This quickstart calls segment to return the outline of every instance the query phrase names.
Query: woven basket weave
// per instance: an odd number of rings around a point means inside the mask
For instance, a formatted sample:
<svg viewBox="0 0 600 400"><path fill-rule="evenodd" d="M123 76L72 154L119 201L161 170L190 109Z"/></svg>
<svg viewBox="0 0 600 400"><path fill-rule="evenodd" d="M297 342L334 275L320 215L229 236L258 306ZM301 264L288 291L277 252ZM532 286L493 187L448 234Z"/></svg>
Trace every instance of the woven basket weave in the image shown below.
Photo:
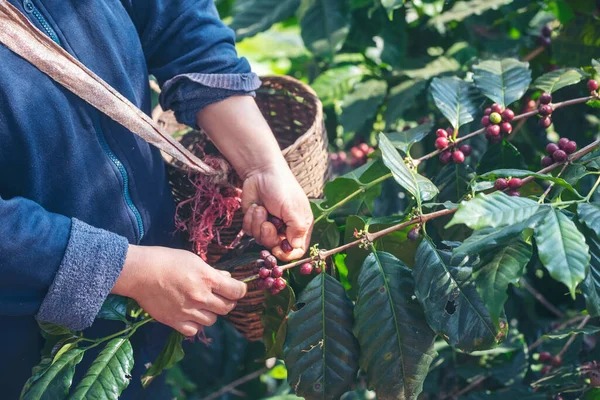
<svg viewBox="0 0 600 400"><path fill-rule="evenodd" d="M256 102L272 131L292 172L309 198L321 198L325 184L329 179L331 171L327 149L328 139L323 120L322 105L316 94L311 88L294 78L282 76L261 77L262 85L256 92ZM263 330L260 318L263 311L264 293L257 288L256 282L251 282L248 288L248 294L226 318L248 339L253 341L262 339ZM158 108L153 114L153 118L160 123L165 130L174 136L188 149L199 156L199 149L206 154L218 154L218 151L202 131L190 130L177 123L171 112L164 112ZM236 214L231 226L220 230L219 241L214 240L208 247L207 261L211 265L216 265L222 257L228 254L240 240L242 227L243 215L240 209ZM187 170L166 157L168 177L177 203L192 197L196 190L188 178ZM243 279L256 273L254 263L250 261L243 265L239 265L231 270L232 276L237 279ZM184 220L192 210L181 207L178 216ZM194 249L190 243L189 248Z"/></svg>

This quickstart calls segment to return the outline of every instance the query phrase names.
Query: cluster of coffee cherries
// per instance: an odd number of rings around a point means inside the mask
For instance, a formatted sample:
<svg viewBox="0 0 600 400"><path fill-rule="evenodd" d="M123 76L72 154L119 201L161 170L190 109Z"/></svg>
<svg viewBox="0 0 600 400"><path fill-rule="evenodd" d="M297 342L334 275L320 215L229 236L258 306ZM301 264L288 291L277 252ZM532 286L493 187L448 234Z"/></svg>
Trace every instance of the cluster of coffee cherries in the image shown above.
<svg viewBox="0 0 600 400"><path fill-rule="evenodd" d="M329 155L333 168L337 170L343 170L346 166L355 167L361 166L367 162L367 156L375 151L375 149L366 143L361 143L357 145L352 147L348 153L341 151L334 153L330 153ZM347 157L349 153L350 157Z"/></svg>
<svg viewBox="0 0 600 400"><path fill-rule="evenodd" d="M260 254L259 266L261 265L258 271L259 278L258 287L262 290L270 290L270 294L276 295L287 286L287 282L282 278L284 270L277 265L277 260L268 250L263 250Z"/></svg>
<svg viewBox="0 0 600 400"><path fill-rule="evenodd" d="M514 112L509 108L504 109L498 104L494 103L490 107L485 109L484 114L481 120L482 125L486 128L485 136L488 141L494 144L499 143L503 140L503 135L511 135L513 128L511 122L515 116Z"/></svg>
<svg viewBox="0 0 600 400"><path fill-rule="evenodd" d="M577 150L577 146L576 142L572 141L567 138L562 138L556 143L550 143L546 146L546 150L549 155L542 157L542 166L547 167L555 163L559 163L563 162L567 160L568 155L573 153Z"/></svg>
<svg viewBox="0 0 600 400"><path fill-rule="evenodd" d="M448 164L453 161L456 164L460 164L464 162L466 157L470 155L472 151L471 145L464 144L459 146L455 146L453 135L454 131L452 127L447 129L439 129L435 132L437 137L435 144L436 149L440 150L439 160L444 164Z"/></svg>
<svg viewBox="0 0 600 400"><path fill-rule="evenodd" d="M313 267L313 263L309 262L306 262L301 265L299 269L300 274L305 275L309 275L313 273L319 274L322 273L322 267L318 264L314 266Z"/></svg>
<svg viewBox="0 0 600 400"><path fill-rule="evenodd" d="M551 38L553 30L548 26L546 25L541 28L540 32L540 36L537 38L539 45L543 46L547 46L546 47L551 45Z"/></svg>
<svg viewBox="0 0 600 400"><path fill-rule="evenodd" d="M268 217L268 221L272 223L275 227L280 235L281 235L285 234L286 226L283 220L277 217L270 215ZM293 248L287 239L283 239L280 245L281 248L283 252L287 253L292 252Z"/></svg>
<svg viewBox="0 0 600 400"><path fill-rule="evenodd" d="M540 104L538 108L538 113L541 117L538 123L541 128L547 129L552 123L551 115L553 111L553 108L551 104L552 100L552 94L545 92L539 97Z"/></svg>
<svg viewBox="0 0 600 400"><path fill-rule="evenodd" d="M522 187L523 183L520 178L512 178L508 179L504 178L498 178L494 184L494 188L499 191L507 191L508 196L515 196L519 197L520 195L519 189Z"/></svg>
<svg viewBox="0 0 600 400"><path fill-rule="evenodd" d="M562 359L559 355L553 356L548 352L542 352L540 353L539 354L538 361L550 365L546 365L542 368L541 373L544 375L548 374L552 368L553 367L559 367L562 363Z"/></svg>

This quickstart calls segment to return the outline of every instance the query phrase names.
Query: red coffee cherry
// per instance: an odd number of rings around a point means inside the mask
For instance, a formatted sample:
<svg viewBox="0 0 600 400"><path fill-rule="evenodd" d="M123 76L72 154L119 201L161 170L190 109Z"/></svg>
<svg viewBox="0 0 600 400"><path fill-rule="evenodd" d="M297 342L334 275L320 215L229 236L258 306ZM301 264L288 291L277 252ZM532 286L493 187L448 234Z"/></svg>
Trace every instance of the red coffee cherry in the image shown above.
<svg viewBox="0 0 600 400"><path fill-rule="evenodd" d="M563 150L558 150L554 152L552 156L555 162L563 162L567 159L567 155L565 151Z"/></svg>
<svg viewBox="0 0 600 400"><path fill-rule="evenodd" d="M275 279L271 277L268 277L263 280L264 284L267 289L273 287L274 285Z"/></svg>
<svg viewBox="0 0 600 400"><path fill-rule="evenodd" d="M485 127L487 127L491 124L490 119L491 118L487 115L484 115L481 120L481 124Z"/></svg>
<svg viewBox="0 0 600 400"><path fill-rule="evenodd" d="M447 138L443 137L438 137L435 142L435 144L434 144L437 149L441 150L447 147L448 147L449 142Z"/></svg>
<svg viewBox="0 0 600 400"><path fill-rule="evenodd" d="M549 93L547 92L543 92L539 99L541 104L550 104L552 101L552 95Z"/></svg>
<svg viewBox="0 0 600 400"><path fill-rule="evenodd" d="M594 91L598 90L599 86L598 82L595 80L590 80L587 82L587 86L590 91Z"/></svg>
<svg viewBox="0 0 600 400"><path fill-rule="evenodd" d="M562 358L558 355L557 355L553 357L551 361L553 367L559 367L562 363Z"/></svg>
<svg viewBox="0 0 600 400"><path fill-rule="evenodd" d="M273 216L269 216L268 221L274 225L277 230L279 230L284 225L284 221L281 219L277 217Z"/></svg>
<svg viewBox="0 0 600 400"><path fill-rule="evenodd" d="M484 110L484 115L488 115L489 116L492 112L492 111L491 107L489 107Z"/></svg>
<svg viewBox="0 0 600 400"><path fill-rule="evenodd" d="M312 264L307 262L307 263L302 264L300 268L300 274L305 275L309 275L312 273L313 269L313 268Z"/></svg>
<svg viewBox="0 0 600 400"><path fill-rule="evenodd" d="M418 227L414 227L409 231L407 235L407 239L412 242L416 241L418 239L419 235L420 228Z"/></svg>
<svg viewBox="0 0 600 400"><path fill-rule="evenodd" d="M540 352L538 360L541 362L546 362L551 360L552 356L549 352Z"/></svg>
<svg viewBox="0 0 600 400"><path fill-rule="evenodd" d="M281 277L274 280L273 287L278 288L276 289L282 290L287 286L287 282L283 279Z"/></svg>
<svg viewBox="0 0 600 400"><path fill-rule="evenodd" d="M436 135L439 139L440 137L447 138L449 136L447 131L443 129L439 129L436 131Z"/></svg>
<svg viewBox="0 0 600 400"><path fill-rule="evenodd" d="M520 197L520 192L517 190L512 190L514 191L509 191L508 194L510 196L516 197Z"/></svg>
<svg viewBox="0 0 600 400"><path fill-rule="evenodd" d="M287 239L284 239L281 244L281 247L282 251L286 253L291 253L289 252L293 251L293 248Z"/></svg>
<svg viewBox="0 0 600 400"><path fill-rule="evenodd" d="M511 134L513 128L510 122L502 122L501 126L500 124L501 131L509 135L510 134Z"/></svg>
<svg viewBox="0 0 600 400"><path fill-rule="evenodd" d="M322 268L319 266L315 266L314 270L316 274L321 274L322 272Z"/></svg>
<svg viewBox="0 0 600 400"><path fill-rule="evenodd" d="M269 256L272 254L267 250L262 250L260 253L260 257L263 261L264 260Z"/></svg>
<svg viewBox="0 0 600 400"><path fill-rule="evenodd" d="M546 117L541 118L538 123L539 126L545 129L549 127L552 123L552 121L550 117L546 116Z"/></svg>
<svg viewBox="0 0 600 400"><path fill-rule="evenodd" d="M559 150L559 146L557 144L553 143L549 143L546 147L546 150L549 155L551 155L557 150Z"/></svg>
<svg viewBox="0 0 600 400"><path fill-rule="evenodd" d="M498 104L494 103L495 104L492 104L490 108L491 108L491 112L493 113L495 112L501 114L503 111L502 107Z"/></svg>
<svg viewBox="0 0 600 400"><path fill-rule="evenodd" d="M568 138L561 138L557 143L558 147L562 150L564 150L566 145L568 144L569 140Z"/></svg>
<svg viewBox="0 0 600 400"><path fill-rule="evenodd" d="M465 156L463 152L459 150L455 150L457 151L452 152L452 158L454 162L454 163L459 164L464 162L465 158Z"/></svg>
<svg viewBox="0 0 600 400"><path fill-rule="evenodd" d="M369 145L365 143L360 143L358 146L359 149L365 154L367 154L369 150Z"/></svg>
<svg viewBox="0 0 600 400"><path fill-rule="evenodd" d="M470 145L466 144L459 146L459 150L462 151L465 156L465 157L470 155L472 152L472 148Z"/></svg>
<svg viewBox="0 0 600 400"><path fill-rule="evenodd" d="M491 125L487 127L486 132L491 136L498 136L500 133L501 129L499 125Z"/></svg>
<svg viewBox="0 0 600 400"><path fill-rule="evenodd" d="M258 273L261 279L265 279L271 275L271 271L268 269L264 267L261 267Z"/></svg>
<svg viewBox="0 0 600 400"><path fill-rule="evenodd" d="M267 268L271 269L277 265L277 259L272 255L267 256L264 261L264 266Z"/></svg>
<svg viewBox="0 0 600 400"><path fill-rule="evenodd" d="M283 270L281 267L275 266L270 272L271 277L276 278L280 278L283 274Z"/></svg>
<svg viewBox="0 0 600 400"><path fill-rule="evenodd" d="M514 189L518 189L522 187L523 183L521 179L519 178L511 178L508 182L509 189L510 188L514 190Z"/></svg>
<svg viewBox="0 0 600 400"><path fill-rule="evenodd" d="M543 104L542 106L541 104L538 110L538 111L540 115L545 116L551 115L551 114L553 110L552 106L547 104Z"/></svg>
<svg viewBox="0 0 600 400"><path fill-rule="evenodd" d="M502 116L503 120L509 122L513 120L515 115L513 111L510 109L508 108L503 111Z"/></svg>
<svg viewBox="0 0 600 400"><path fill-rule="evenodd" d="M495 181L494 186L496 190L498 190L502 191L508 188L508 181L505 179L503 178L499 178Z"/></svg>
<svg viewBox="0 0 600 400"><path fill-rule="evenodd" d="M281 291L281 290L274 287L273 286L270 290L270 293L273 295L278 295Z"/></svg>
<svg viewBox="0 0 600 400"><path fill-rule="evenodd" d="M542 158L542 162L541 162L543 167L547 167L555 163L552 157L550 156L545 156Z"/></svg>
<svg viewBox="0 0 600 400"><path fill-rule="evenodd" d="M447 164L451 162L452 156L450 152L448 151L444 151L446 152L442 152L439 156L439 160L443 163L441 164Z"/></svg>
<svg viewBox="0 0 600 400"><path fill-rule="evenodd" d="M572 141L570 141L564 146L563 150L568 154L571 154L575 152L577 150L577 146L576 142Z"/></svg>

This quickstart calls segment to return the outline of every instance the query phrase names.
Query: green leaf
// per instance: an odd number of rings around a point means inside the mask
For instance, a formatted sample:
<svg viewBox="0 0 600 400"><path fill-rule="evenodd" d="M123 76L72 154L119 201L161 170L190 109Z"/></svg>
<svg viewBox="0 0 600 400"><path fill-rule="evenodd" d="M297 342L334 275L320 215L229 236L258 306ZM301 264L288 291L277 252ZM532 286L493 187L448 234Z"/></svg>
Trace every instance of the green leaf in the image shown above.
<svg viewBox="0 0 600 400"><path fill-rule="evenodd" d="M439 195L437 199L439 202L458 201L463 198L464 195L469 192L469 186L475 176L474 171L468 166L463 163L461 164L451 164L444 166L435 178L434 183L439 190Z"/></svg>
<svg viewBox="0 0 600 400"><path fill-rule="evenodd" d="M182 334L174 330L169 336L161 352L141 379L143 387L147 387L155 377L159 375L165 370L170 368L184 358L184 352L182 346L182 342L184 338Z"/></svg>
<svg viewBox="0 0 600 400"><path fill-rule="evenodd" d="M117 320L127 322L127 313L128 299L124 297L110 294L107 298L103 304L97 317L97 318L111 320Z"/></svg>
<svg viewBox="0 0 600 400"><path fill-rule="evenodd" d="M387 10L389 15L392 15L393 11L403 6L405 1L406 0L381 0L381 3L383 7Z"/></svg>
<svg viewBox="0 0 600 400"><path fill-rule="evenodd" d="M575 297L575 290L578 284L585 278L590 262L589 248L586 243L584 235L580 233L575 224L559 210L552 208L542 221L534 230L540 260L553 278L565 284L569 289L573 298Z"/></svg>
<svg viewBox="0 0 600 400"><path fill-rule="evenodd" d="M439 252L428 239L424 239L417 250L413 272L416 295L424 309L428 324L436 333L440 335L452 346L467 352L492 348L506 337L506 330L500 330L495 326L485 305L477 292L472 276L472 268L461 258L451 259L449 252ZM509 324L503 323L505 329Z"/></svg>
<svg viewBox="0 0 600 400"><path fill-rule="evenodd" d="M418 202L431 200L438 192L437 187L430 181L426 178L409 169L405 164L403 159L386 136L383 134L379 134L379 145L382 152L384 163L391 171L395 179L399 184L416 198Z"/></svg>
<svg viewBox="0 0 600 400"><path fill-rule="evenodd" d="M580 70L573 68L563 68L545 74L536 79L533 85L533 87L541 90L545 92L553 93L565 87L576 84L584 78L584 76Z"/></svg>
<svg viewBox="0 0 600 400"><path fill-rule="evenodd" d="M337 51L341 49L346 38L349 32L350 24L350 20L346 3L344 0L301 0L301 4L298 13L303 41L308 49L317 56L328 58L333 58Z"/></svg>
<svg viewBox="0 0 600 400"><path fill-rule="evenodd" d="M386 133L386 136L395 147L405 153L408 153L412 144L420 141L428 135L433 127L433 122L429 122L404 131Z"/></svg>
<svg viewBox="0 0 600 400"><path fill-rule="evenodd" d="M600 240L592 235L586 235L586 240L589 246L591 259L590 260L590 267L585 279L580 286L586 302L586 307L588 314L594 317L600 316Z"/></svg>
<svg viewBox="0 0 600 400"><path fill-rule="evenodd" d="M266 31L274 24L294 16L300 4L300 0L237 0L235 3L233 19L229 27L235 31L237 41L253 36L260 32Z"/></svg>
<svg viewBox="0 0 600 400"><path fill-rule="evenodd" d="M281 358L283 353L283 345L286 337L287 329L287 316L296 302L294 293L289 286L288 286L277 295L272 295L268 292L265 292L265 309L261 316L261 322L264 329L263 340L267 351L266 358L274 357Z"/></svg>
<svg viewBox="0 0 600 400"><path fill-rule="evenodd" d="M480 96L479 92L473 83L464 81L455 77L446 77L444 78L434 78L430 86L430 91L436 105L441 112L448 120L455 130L473 120L479 111L478 108L480 104Z"/></svg>
<svg viewBox="0 0 600 400"><path fill-rule="evenodd" d="M508 178L506 177L524 178L530 176L540 179L548 181L553 182L558 185L565 188L578 195L578 192L566 181L564 179L555 177L551 175L545 174L540 174L526 170L514 169L497 169L486 173L478 177L485 180L494 180L501 177Z"/></svg>
<svg viewBox="0 0 600 400"><path fill-rule="evenodd" d="M397 123L398 120L403 117L405 112L411 108L415 103L418 96L422 93L426 86L426 80L418 79L414 80L409 80L391 88L389 92L389 98L386 104L386 109L384 113L384 118L387 128Z"/></svg>
<svg viewBox="0 0 600 400"><path fill-rule="evenodd" d="M129 375L132 369L134 363L132 346L127 338L116 338L107 343L105 347L91 365L82 380L76 388L74 392L69 398L73 400L94 398L95 399L112 399L117 400L122 392L128 385L131 378Z"/></svg>
<svg viewBox="0 0 600 400"><path fill-rule="evenodd" d="M482 267L478 268L473 274L477 291L485 304L493 321L497 326L501 316L504 305L508 297L507 292L509 284L516 285L523 274L526 266L532 255L532 246L521 240L517 240L493 253L481 254L484 258Z"/></svg>
<svg viewBox="0 0 600 400"><path fill-rule="evenodd" d="M579 15L569 21L568 23L561 26L560 34L552 38L552 56L556 61L558 65L567 65L578 66L589 65L590 59L597 58L600 51L600 41L596 40L600 37L600 27L595 17L590 12L583 15Z"/></svg>
<svg viewBox="0 0 600 400"><path fill-rule="evenodd" d="M595 232L596 236L600 238L600 204L596 203L579 203L577 206L577 212L579 219L579 221L586 225L590 229Z"/></svg>
<svg viewBox="0 0 600 400"><path fill-rule="evenodd" d="M408 69L399 71L399 73L404 75L412 79L423 79L427 80L433 77L458 71L461 67L460 63L454 58L444 56L440 56L427 64L422 68L408 70Z"/></svg>
<svg viewBox="0 0 600 400"><path fill-rule="evenodd" d="M486 151L482 157L476 169L477 173L480 175L487 172L501 168L504 169L521 169L527 167L523 157L517 148L506 140L498 144L488 146Z"/></svg>
<svg viewBox="0 0 600 400"><path fill-rule="evenodd" d="M359 341L361 350L360 361L361 369L367 373L368 387L376 391L379 399L397 399L416 400L422 389L429 367L435 356L433 345L435 334L428 326L421 306L414 298L414 285L410 269L389 253L378 252L372 254L365 260L358 281L359 294L355 309L355 325L353 331Z"/></svg>
<svg viewBox="0 0 600 400"><path fill-rule="evenodd" d="M365 82L360 83L355 86L354 90L344 97L342 105L342 111L339 120L344 129L344 133L355 133L361 130L369 120L372 122L377 112L385 97L387 90L387 82L380 80L371 79Z"/></svg>
<svg viewBox="0 0 600 400"><path fill-rule="evenodd" d="M478 87L484 95L494 102L499 104L503 107L508 106L522 97L528 88L531 82L531 73L528 62L521 62L516 59L508 58L500 61L492 60L484 61L478 64L473 67L474 75L474 79Z"/></svg>
<svg viewBox="0 0 600 400"><path fill-rule="evenodd" d="M316 276L301 293L298 298L298 311L291 312L288 318L288 329L284 349L284 360L288 370L288 381L298 396L310 399L326 399L337 400L354 381L357 373L359 348L356 340L352 333L353 319L353 306L346 296L343 286L328 274L323 273Z"/></svg>
<svg viewBox="0 0 600 400"><path fill-rule="evenodd" d="M428 23L430 25L443 25L453 21L461 21L473 15L480 15L489 10L498 8L504 5L511 3L514 0L473 0L469 1L457 1L451 9L431 19Z"/></svg>
<svg viewBox="0 0 600 400"><path fill-rule="evenodd" d="M69 329L55 324L44 322L38 322L38 326L45 332L50 335L54 336L73 335L74 333Z"/></svg>
<svg viewBox="0 0 600 400"><path fill-rule="evenodd" d="M311 85L322 102L324 107L332 105L335 100L344 98L345 95L350 92L353 87L363 78L364 72L362 68L352 65L346 65L327 70L318 76Z"/></svg>
<svg viewBox="0 0 600 400"><path fill-rule="evenodd" d="M26 383L22 393L20 399L25 400L61 400L67 397L73 379L76 365L80 363L83 357L84 350L77 348L68 351L50 365L40 368Z"/></svg>
<svg viewBox="0 0 600 400"><path fill-rule="evenodd" d="M566 328L562 330L552 332L545 335L544 336L551 339L563 339L575 335L579 334L590 335L600 332L600 327L591 325L588 325L582 328Z"/></svg>
<svg viewBox="0 0 600 400"><path fill-rule="evenodd" d="M485 227L499 227L518 223L526 220L537 212L540 206L536 201L525 198L509 196L502 192L495 192L489 195L481 193L477 195L471 201L462 201L452 220L445 226L448 227L459 224L464 224L473 229L477 229Z"/></svg>

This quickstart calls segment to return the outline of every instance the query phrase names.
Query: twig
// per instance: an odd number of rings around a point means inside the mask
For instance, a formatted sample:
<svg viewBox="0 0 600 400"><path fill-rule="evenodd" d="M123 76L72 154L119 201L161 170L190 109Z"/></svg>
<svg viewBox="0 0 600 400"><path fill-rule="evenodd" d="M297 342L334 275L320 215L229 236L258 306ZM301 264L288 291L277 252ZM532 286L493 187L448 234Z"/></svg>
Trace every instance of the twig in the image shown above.
<svg viewBox="0 0 600 400"><path fill-rule="evenodd" d="M522 58L522 62L523 61L527 62L530 61L537 56L542 53L546 50L546 47L544 46L539 46L539 47L535 49L528 54Z"/></svg>
<svg viewBox="0 0 600 400"><path fill-rule="evenodd" d="M564 318L564 314L553 305L540 293L529 284L525 278L522 278L520 282L523 287L531 294L543 305L550 311L560 318Z"/></svg>
<svg viewBox="0 0 600 400"><path fill-rule="evenodd" d="M546 197L555 185L555 182L551 182L547 189L544 192L538 201L539 204L543 204ZM557 175L556 178L560 177L562 174L566 169L569 164L567 161L563 166L561 170Z"/></svg>
<svg viewBox="0 0 600 400"><path fill-rule="evenodd" d="M212 400L217 398L226 393L232 391L236 387L240 385L258 377L270 369L265 367L259 370L253 372L237 379L227 385L223 387L219 390L200 400Z"/></svg>
<svg viewBox="0 0 600 400"><path fill-rule="evenodd" d="M577 316L566 321L557 327L554 331L559 331L576 322L578 322L585 318L585 317L581 316ZM546 336L541 336L540 338L530 345L528 347L528 351L532 351L538 347L546 340Z"/></svg>
<svg viewBox="0 0 600 400"><path fill-rule="evenodd" d="M568 349L573 343L575 340L577 336L577 334L573 334L565 344L563 347L557 355L558 357L562 358ZM577 327L577 329L581 329L582 328L590 321L591 317L590 315L587 315L581 322Z"/></svg>

